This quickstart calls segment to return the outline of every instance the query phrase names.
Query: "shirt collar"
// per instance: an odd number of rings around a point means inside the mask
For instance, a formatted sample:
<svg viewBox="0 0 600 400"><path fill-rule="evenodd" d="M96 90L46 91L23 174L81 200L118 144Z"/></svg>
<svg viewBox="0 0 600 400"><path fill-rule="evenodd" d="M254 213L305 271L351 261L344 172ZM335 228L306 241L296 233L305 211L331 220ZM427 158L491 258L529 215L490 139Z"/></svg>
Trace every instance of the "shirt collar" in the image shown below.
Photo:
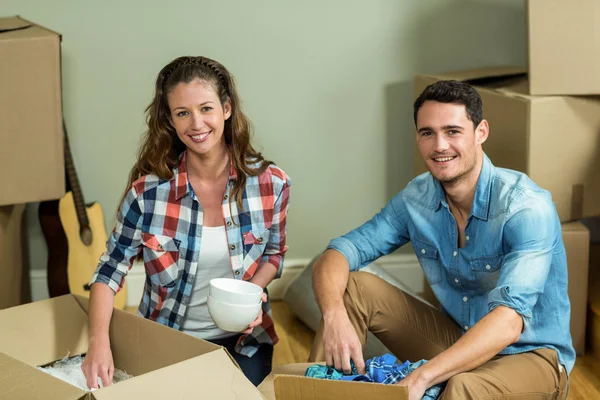
<svg viewBox="0 0 600 400"><path fill-rule="evenodd" d="M184 196L189 192L189 183L187 171L187 165L186 161L187 157L187 150L182 152L179 159L179 163L177 167L174 171L174 177L172 178L175 182L175 195L177 200L181 199ZM229 181L237 179L237 173L235 169L232 161L230 156Z"/></svg>
<svg viewBox="0 0 600 400"><path fill-rule="evenodd" d="M488 220L491 187L494 170L494 166L493 165L485 153L483 153L483 160L481 170L477 183L473 203L471 210L471 215L479 219L484 220ZM434 179L434 184L436 189L437 205L436 211L442 206L448 207L445 197L445 192L440 182L436 179Z"/></svg>
<svg viewBox="0 0 600 400"><path fill-rule="evenodd" d="M484 220L488 219L491 189L494 166L493 165L485 153L483 153L483 159L482 168L477 183L475 194L470 214L479 219Z"/></svg>

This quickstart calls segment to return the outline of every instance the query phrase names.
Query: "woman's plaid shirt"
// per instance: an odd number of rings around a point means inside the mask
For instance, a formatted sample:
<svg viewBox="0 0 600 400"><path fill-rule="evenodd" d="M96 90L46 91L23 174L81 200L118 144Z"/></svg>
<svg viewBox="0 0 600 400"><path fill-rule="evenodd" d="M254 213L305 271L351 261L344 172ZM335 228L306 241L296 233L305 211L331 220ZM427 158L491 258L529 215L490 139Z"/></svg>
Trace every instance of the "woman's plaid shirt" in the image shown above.
<svg viewBox="0 0 600 400"><path fill-rule="evenodd" d="M107 250L102 256L91 282L103 282L117 292L137 255L142 251L146 272L146 279L143 297L137 314L175 329L180 329L192 291L195 275L199 265L203 212L199 202L188 180L186 169L186 153L184 152L171 180L165 181L153 175L147 175L134 182L118 211L116 225L107 242ZM222 212L227 235L233 277L237 279L250 280L261 263L267 262L277 267L277 277L281 276L284 255L287 250L286 241L286 222L291 181L284 171L271 164L260 176L248 176L242 195L243 210L239 209L236 199L230 199L230 194L237 176L234 169L230 167L230 174L222 204ZM275 344L278 340L274 327L269 302L263 304L263 324L254 329L253 334L240 337L236 352L252 357L261 343Z"/></svg>

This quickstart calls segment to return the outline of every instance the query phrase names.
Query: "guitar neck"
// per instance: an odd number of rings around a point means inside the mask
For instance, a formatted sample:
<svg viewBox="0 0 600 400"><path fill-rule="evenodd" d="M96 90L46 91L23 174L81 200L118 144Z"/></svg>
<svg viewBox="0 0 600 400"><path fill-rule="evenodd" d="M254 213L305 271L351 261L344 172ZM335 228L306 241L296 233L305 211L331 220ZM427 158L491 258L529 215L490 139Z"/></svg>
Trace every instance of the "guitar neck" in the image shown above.
<svg viewBox="0 0 600 400"><path fill-rule="evenodd" d="M70 148L66 125L63 120L64 142L64 154L67 177L73 196L76 212L80 227L89 227L89 222L87 214L85 210L85 204L81 188L79 182Z"/></svg>

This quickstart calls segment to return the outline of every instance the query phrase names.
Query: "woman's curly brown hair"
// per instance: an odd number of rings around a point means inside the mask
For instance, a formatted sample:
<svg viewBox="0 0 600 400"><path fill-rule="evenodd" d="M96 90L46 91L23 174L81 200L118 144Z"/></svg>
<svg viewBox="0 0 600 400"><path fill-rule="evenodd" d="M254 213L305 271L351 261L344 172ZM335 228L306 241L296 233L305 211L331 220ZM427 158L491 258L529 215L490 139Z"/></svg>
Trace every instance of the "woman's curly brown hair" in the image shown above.
<svg viewBox="0 0 600 400"><path fill-rule="evenodd" d="M187 56L177 58L163 68L157 77L154 98L146 110L146 120L148 128L142 139L135 164L130 173L125 195L135 181L144 175L153 174L166 181L173 177L172 170L178 165L179 157L186 147L178 137L169 120L170 113L166 95L179 83L189 83L196 79L209 83L217 94L222 106L229 100L231 107L231 116L225 122L223 135L231 156L232 163L237 175L237 180L234 185L231 198L235 198L242 209L242 192L248 176L256 176L265 171L272 162L264 159L262 155L252 147L250 140L252 132L251 122L242 111L240 100L233 77L222 64L205 57L192 57Z"/></svg>

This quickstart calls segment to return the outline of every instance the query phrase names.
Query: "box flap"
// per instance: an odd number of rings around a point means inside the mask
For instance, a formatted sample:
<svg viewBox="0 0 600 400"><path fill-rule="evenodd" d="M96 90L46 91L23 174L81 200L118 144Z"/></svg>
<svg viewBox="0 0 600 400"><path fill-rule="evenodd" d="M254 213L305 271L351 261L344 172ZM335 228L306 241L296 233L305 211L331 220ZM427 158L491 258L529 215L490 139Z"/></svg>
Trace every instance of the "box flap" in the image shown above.
<svg viewBox="0 0 600 400"><path fill-rule="evenodd" d="M476 87L478 91L485 90L489 90L501 92L505 95L531 98L528 94L528 85L529 87L526 68L506 66L508 67L497 67L485 68L436 74L421 74L416 76L416 81L423 81L429 84L433 83L439 80L457 80L467 82ZM416 95L418 97L419 91Z"/></svg>
<svg viewBox="0 0 600 400"><path fill-rule="evenodd" d="M3 353L0 353L0 398L4 399L19 400L76 400L86 397L86 393L77 388L50 375L15 359Z"/></svg>
<svg viewBox="0 0 600 400"><path fill-rule="evenodd" d="M484 68L460 71L451 72L436 74L420 74L423 76L429 76L435 78L438 80L448 80L471 81L489 78L499 78L523 75L527 73L526 69L522 67L505 66L503 67L496 67Z"/></svg>
<svg viewBox="0 0 600 400"><path fill-rule="evenodd" d="M20 39L26 39L48 37L57 37L60 41L60 34L23 19L19 17L6 17L4 18L0 18L0 41Z"/></svg>
<svg viewBox="0 0 600 400"><path fill-rule="evenodd" d="M0 34L7 32L16 30L25 29L33 25L26 21L25 21L18 17L0 17Z"/></svg>
<svg viewBox="0 0 600 400"><path fill-rule="evenodd" d="M366 399L393 400L399 400L408 399L408 388L404 386L379 384L366 382L359 382L337 381L318 379L292 375L274 375L274 381L275 399L280 400L329 400L335 398L347 400L362 400Z"/></svg>
<svg viewBox="0 0 600 400"><path fill-rule="evenodd" d="M97 400L128 400L133 398L156 399L174 398L179 399L197 399L204 398L226 400L252 400L265 399L258 390L230 360L223 348L210 353L180 362L167 367L138 376L92 393Z"/></svg>
<svg viewBox="0 0 600 400"><path fill-rule="evenodd" d="M204 354L218 350L222 347L157 323L121 310L114 309L109 332L115 366L133 375L139 375Z"/></svg>
<svg viewBox="0 0 600 400"><path fill-rule="evenodd" d="M6 309L0 311L0 351L32 366L39 366L65 357L69 351L71 355L81 354L87 351L88 343L88 326L87 315L78 304L74 297L70 295L66 295L55 298Z"/></svg>
<svg viewBox="0 0 600 400"><path fill-rule="evenodd" d="M306 369L316 363L299 363L293 364L281 365L273 368L272 372L268 375L258 387L258 389L264 397L268 400L276 400L273 380L275 375L293 375L304 376Z"/></svg>
<svg viewBox="0 0 600 400"><path fill-rule="evenodd" d="M584 225L580 222L568 222L570 223L565 223L561 225L561 228L564 233L575 234L580 234L585 236L589 236L589 231L585 225Z"/></svg>

